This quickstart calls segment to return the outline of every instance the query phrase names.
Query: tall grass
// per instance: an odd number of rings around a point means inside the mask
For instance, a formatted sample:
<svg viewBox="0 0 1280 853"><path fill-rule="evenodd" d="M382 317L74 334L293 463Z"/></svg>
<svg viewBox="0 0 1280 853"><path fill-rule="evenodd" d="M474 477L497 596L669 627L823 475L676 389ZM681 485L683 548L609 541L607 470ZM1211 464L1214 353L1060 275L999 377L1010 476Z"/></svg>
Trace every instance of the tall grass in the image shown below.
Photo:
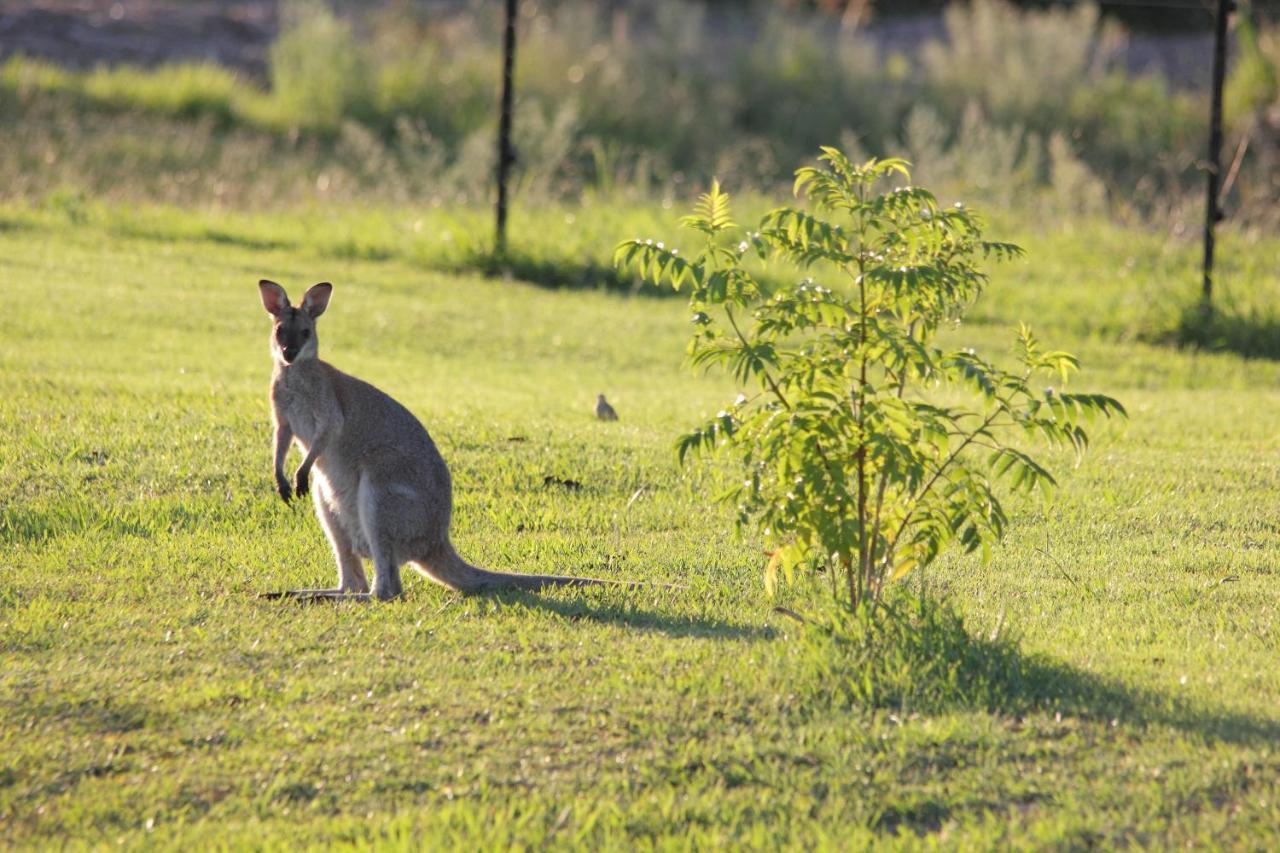
<svg viewBox="0 0 1280 853"><path fill-rule="evenodd" d="M354 38L351 28L320 3L294 3L284 5L283 31L270 52L271 90L271 111L263 119L294 127L335 129L348 117L365 123L377 119L376 105L370 97L374 95L371 57Z"/></svg>
<svg viewBox="0 0 1280 853"><path fill-rule="evenodd" d="M928 171L931 184L1004 203L1049 194L1056 207L1128 206L1145 215L1179 209L1183 193L1199 189L1197 162L1206 113L1203 94L1174 91L1161 77L1130 75L1115 63L1115 50L1125 34L1093 6L1025 12L995 0L955 5L945 13L946 39L923 46L916 56L882 55L868 39L842 32L828 18L762 6L731 10L665 0L607 11L573 0L522 12L516 127L519 181L524 192L552 196L623 186L668 194L691 176L717 175L732 184L768 188L780 182L820 143L841 144L875 154L909 154ZM136 137L127 147L151 150L159 144L124 123L104 121L103 115L143 113L188 121L187 129L165 128L170 151L133 158L149 171L132 177L147 185L170 172L218 172L223 198L261 194L234 161L266 157L290 178L266 178L277 198L332 193L415 199L482 199L490 184L499 60L496 17L488 7L471 6L447 15L400 3L349 21L317 1L285 5L266 88L224 69L203 65L141 70L117 67L80 74L18 57L0 66L0 113L20 119L3 132L8 142L34 142L33 120L63 125L46 133L60 163L86 158L77 146L110 149L120 134ZM1251 156L1238 187L1256 186L1275 165ZM91 124L102 136L72 140L67 131ZM0 155L0 172L11 172L22 154ZM973 157L994 147L999 157ZM1265 213L1265 197L1250 202Z"/></svg>

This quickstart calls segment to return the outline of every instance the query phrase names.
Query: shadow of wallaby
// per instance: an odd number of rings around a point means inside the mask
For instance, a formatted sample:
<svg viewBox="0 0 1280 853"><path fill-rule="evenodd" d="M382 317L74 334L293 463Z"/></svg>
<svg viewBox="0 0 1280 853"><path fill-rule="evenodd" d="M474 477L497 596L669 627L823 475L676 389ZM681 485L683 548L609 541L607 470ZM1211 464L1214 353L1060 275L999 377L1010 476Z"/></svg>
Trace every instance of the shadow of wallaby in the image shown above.
<svg viewBox="0 0 1280 853"><path fill-rule="evenodd" d="M1280 316L1251 307L1247 308L1228 303L1209 305L1198 302L1184 309L1173 333L1174 342L1181 346L1215 352L1231 352L1249 358L1280 359Z"/></svg>
<svg viewBox="0 0 1280 853"><path fill-rule="evenodd" d="M550 599L542 593L516 589L501 589L478 594L504 606L546 611L571 622L581 621L615 625L639 631L658 633L674 638L701 638L731 640L767 640L775 638L779 632L767 625L753 625L702 616L680 615L642 609L629 600L605 602L585 596L570 600ZM256 599L276 601L287 600L300 606L339 606L357 602L356 596L329 593L295 597L282 590L256 593ZM370 602L367 596L359 600L361 604ZM654 589L665 588L655 584Z"/></svg>
<svg viewBox="0 0 1280 853"><path fill-rule="evenodd" d="M549 612L569 621L582 621L619 626L638 631L658 633L674 638L703 638L740 641L747 640L769 640L777 636L777 631L766 625L752 625L703 616L666 613L638 608L632 601L616 601L604 602L581 596L573 600L551 599L536 593L514 590L505 590L489 594L493 599L509 606L518 606Z"/></svg>

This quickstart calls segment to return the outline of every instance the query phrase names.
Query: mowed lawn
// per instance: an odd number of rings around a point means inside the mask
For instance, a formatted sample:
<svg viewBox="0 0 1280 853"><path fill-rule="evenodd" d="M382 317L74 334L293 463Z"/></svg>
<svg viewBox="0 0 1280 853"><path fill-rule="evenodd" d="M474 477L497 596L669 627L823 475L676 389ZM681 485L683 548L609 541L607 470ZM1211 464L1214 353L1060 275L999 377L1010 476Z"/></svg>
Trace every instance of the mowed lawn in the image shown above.
<svg viewBox="0 0 1280 853"><path fill-rule="evenodd" d="M1081 467L1053 454L1063 486L1054 504L1015 500L1011 535L987 564L951 552L926 577L929 590L962 610L975 636L1019 635L1028 679L1010 681L991 707L848 707L821 672L819 652L763 591L761 546L712 501L720 479L674 465L673 438L733 396L726 380L693 376L681 365L689 319L682 300L565 289L438 271L402 252L323 249L323 236L363 222L356 213L324 229L322 213L230 218L157 212L3 209L0 224L0 846L221 844L250 847L342 843L414 847L948 847L1210 846L1275 850L1280 826L1280 365L1125 342L1134 327L1168 314L1171 295L1195 292L1194 246L1166 250L1162 237L1118 231L1020 235L1032 259L997 270L988 295L953 340L1002 348L1020 318L1086 362L1077 386L1118 396L1132 415L1125 428L1100 427ZM275 278L296 296L313 281L332 280L336 295L320 326L321 356L389 391L422 418L454 471L458 549L481 566L682 584L681 589L578 590L462 598L407 573L405 599L386 606L306 606L256 599L258 592L330 583L334 564L308 503L285 506L270 487L267 328L255 282ZM1236 293L1277 292L1277 241L1228 240ZM558 211L524 215L520 235L568 243L579 229ZM622 415L618 424L596 423L589 410L602 390ZM799 610L815 608L814 593L791 586L781 601ZM620 212L603 246L636 234ZM674 210L656 238L676 235Z"/></svg>

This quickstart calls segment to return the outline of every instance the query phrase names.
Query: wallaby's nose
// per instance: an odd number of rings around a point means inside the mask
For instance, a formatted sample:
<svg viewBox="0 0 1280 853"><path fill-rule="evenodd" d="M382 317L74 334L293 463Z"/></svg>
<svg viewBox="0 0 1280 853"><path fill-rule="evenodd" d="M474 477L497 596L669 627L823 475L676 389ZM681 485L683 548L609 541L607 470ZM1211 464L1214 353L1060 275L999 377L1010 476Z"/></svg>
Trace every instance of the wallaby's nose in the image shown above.
<svg viewBox="0 0 1280 853"><path fill-rule="evenodd" d="M282 349L283 356L286 363L291 363L297 356L300 350L299 347L290 346Z"/></svg>

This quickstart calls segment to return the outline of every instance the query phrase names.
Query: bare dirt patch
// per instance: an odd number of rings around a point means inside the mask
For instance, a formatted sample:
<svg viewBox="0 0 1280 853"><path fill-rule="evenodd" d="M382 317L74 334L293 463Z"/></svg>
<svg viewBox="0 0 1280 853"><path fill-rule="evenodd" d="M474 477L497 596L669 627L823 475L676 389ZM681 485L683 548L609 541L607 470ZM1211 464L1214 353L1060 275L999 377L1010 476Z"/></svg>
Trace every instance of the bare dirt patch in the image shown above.
<svg viewBox="0 0 1280 853"><path fill-rule="evenodd" d="M278 31L277 4L266 0L195 0L181 3L146 0L3 0L0 4L0 59L19 54L48 59L67 66L82 68L103 64L128 64L149 66L178 61L207 61L240 69L258 78L266 75L268 49Z"/></svg>

